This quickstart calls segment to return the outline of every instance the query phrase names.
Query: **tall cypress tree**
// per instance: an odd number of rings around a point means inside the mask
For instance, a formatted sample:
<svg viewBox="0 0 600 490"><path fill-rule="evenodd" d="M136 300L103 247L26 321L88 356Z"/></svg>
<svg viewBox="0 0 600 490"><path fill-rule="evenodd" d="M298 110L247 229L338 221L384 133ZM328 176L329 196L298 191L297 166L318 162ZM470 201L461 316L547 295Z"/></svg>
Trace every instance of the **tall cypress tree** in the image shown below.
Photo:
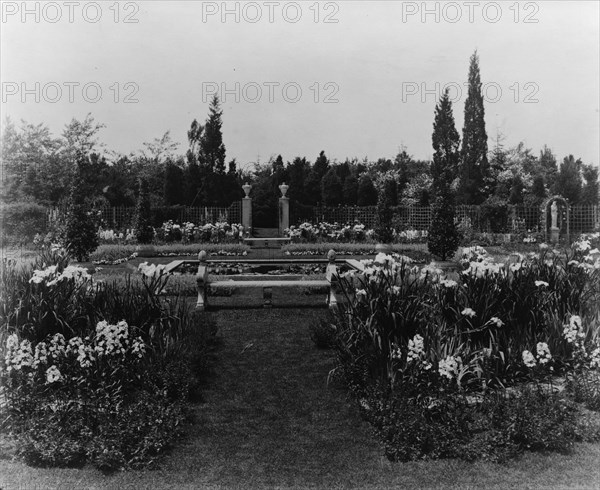
<svg viewBox="0 0 600 490"><path fill-rule="evenodd" d="M460 138L455 126L451 102L449 98L447 89L436 106L432 142L434 150L432 169L434 200L432 211L432 218L428 235L428 248L431 253L443 260L452 257L457 250L460 240L460 236L455 223L455 200L451 185L454 176L458 165Z"/></svg>
<svg viewBox="0 0 600 490"><path fill-rule="evenodd" d="M450 186L457 172L459 163L459 153L460 137L455 127L455 123L448 89L446 89L435 109L434 130L432 136L432 143L434 150L431 172L433 180L434 192L441 186Z"/></svg>
<svg viewBox="0 0 600 490"><path fill-rule="evenodd" d="M225 155L226 151L223 143L222 132L222 119L221 121L222 112L218 96L215 94L211 102L209 109L209 116L203 128L204 130L200 138L200 150L202 158L210 171L221 174L225 173Z"/></svg>
<svg viewBox="0 0 600 490"><path fill-rule="evenodd" d="M487 158L488 148L484 117L484 108L479 65L479 58L476 50L470 59L468 82L468 95L465 103L463 135L462 140L460 177L459 196L462 203L469 204L479 204L484 201L489 193L487 187L489 180L489 166Z"/></svg>

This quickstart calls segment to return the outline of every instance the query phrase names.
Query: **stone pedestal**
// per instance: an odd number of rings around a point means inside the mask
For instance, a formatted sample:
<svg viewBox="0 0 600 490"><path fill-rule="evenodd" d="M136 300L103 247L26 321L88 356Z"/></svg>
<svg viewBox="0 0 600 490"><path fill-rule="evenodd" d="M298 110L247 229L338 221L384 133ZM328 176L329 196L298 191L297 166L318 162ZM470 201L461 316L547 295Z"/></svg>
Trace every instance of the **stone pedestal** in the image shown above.
<svg viewBox="0 0 600 490"><path fill-rule="evenodd" d="M252 224L252 198L248 197L244 197L242 200L242 223L241 223L244 228L244 232L251 232Z"/></svg>
<svg viewBox="0 0 600 490"><path fill-rule="evenodd" d="M289 198L283 197L279 199L279 237L283 236L283 231L289 227Z"/></svg>
<svg viewBox="0 0 600 490"><path fill-rule="evenodd" d="M559 237L560 229L557 227L551 227L550 230L550 241L555 244L559 242Z"/></svg>

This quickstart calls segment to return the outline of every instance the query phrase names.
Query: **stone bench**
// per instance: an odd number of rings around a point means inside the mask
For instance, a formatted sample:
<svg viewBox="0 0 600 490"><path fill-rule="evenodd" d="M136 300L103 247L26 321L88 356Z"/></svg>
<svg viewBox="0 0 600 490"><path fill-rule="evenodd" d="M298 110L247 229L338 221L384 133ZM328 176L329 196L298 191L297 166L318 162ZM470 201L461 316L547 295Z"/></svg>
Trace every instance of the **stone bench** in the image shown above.
<svg viewBox="0 0 600 490"><path fill-rule="evenodd" d="M325 287L329 288L331 285L329 281L325 280L269 280L259 281L255 280L247 281L246 280L240 281L228 280L230 281L218 281L208 282L208 286L211 288L262 288L263 292L264 307L268 308L272 306L272 288L297 287ZM207 295L204 296L204 303L206 306ZM328 304L330 298L328 296Z"/></svg>
<svg viewBox="0 0 600 490"><path fill-rule="evenodd" d="M320 280L269 279L263 280L225 280L209 281L208 276L208 268L207 255L205 251L201 251L198 256L199 264L196 276L196 280L198 291L198 297L196 308L202 311L205 310L208 304L208 288L263 288L264 307L268 308L272 306L272 288L305 287L325 287L329 288L329 293L326 301L330 308L336 308L338 303L336 294L338 290L337 266L335 263L335 254L332 250L328 254L329 263L326 270L326 280Z"/></svg>

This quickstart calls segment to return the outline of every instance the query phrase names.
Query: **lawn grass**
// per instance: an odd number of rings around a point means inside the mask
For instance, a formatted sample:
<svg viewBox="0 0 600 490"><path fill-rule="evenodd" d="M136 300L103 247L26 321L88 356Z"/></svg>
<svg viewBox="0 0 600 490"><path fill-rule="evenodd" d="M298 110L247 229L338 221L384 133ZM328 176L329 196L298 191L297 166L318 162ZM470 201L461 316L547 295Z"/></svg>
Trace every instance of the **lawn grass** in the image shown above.
<svg viewBox="0 0 600 490"><path fill-rule="evenodd" d="M390 463L385 458L368 424L359 418L358 411L341 387L334 384L327 385L327 375L334 365L333 352L317 349L309 338L308 325L328 314L326 309L275 309L250 309L222 310L211 313L219 327L219 343L212 357L213 372L206 384L202 403L195 405L195 422L187 427L185 438L162 460L158 469L151 471L135 471L105 475L94 469L52 469L30 468L21 463L0 459L0 488L7 490L15 488L113 488L117 489L256 488L591 488L597 488L600 481L600 444L578 444L570 454L528 454L506 465L483 462L468 463L456 460L402 463Z"/></svg>

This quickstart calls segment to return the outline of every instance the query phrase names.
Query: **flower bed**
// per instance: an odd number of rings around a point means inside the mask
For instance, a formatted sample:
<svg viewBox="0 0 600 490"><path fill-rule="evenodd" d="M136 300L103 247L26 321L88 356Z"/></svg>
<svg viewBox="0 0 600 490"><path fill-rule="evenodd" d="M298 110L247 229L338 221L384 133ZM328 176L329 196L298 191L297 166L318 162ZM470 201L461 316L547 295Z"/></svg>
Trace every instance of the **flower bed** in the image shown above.
<svg viewBox="0 0 600 490"><path fill-rule="evenodd" d="M297 226L292 226L284 230L284 235L291 238L295 242L314 243L318 241L339 242L359 242L372 241L375 234L374 230L370 229L366 229L365 225L358 223L342 225L334 223L321 222L315 225L305 222Z"/></svg>
<svg viewBox="0 0 600 490"><path fill-rule="evenodd" d="M284 231L284 235L291 238L293 243L316 243L320 242L343 243L374 243L376 238L375 230L366 228L364 224L357 222L350 224L345 224L322 222L315 224L305 222L297 226L292 226ZM409 229L399 230L393 229L392 234L393 242L402 244L413 243L422 243L426 241L428 233L427 230L419 230Z"/></svg>
<svg viewBox="0 0 600 490"><path fill-rule="evenodd" d="M183 244L194 243L236 243L243 239L245 231L243 226L239 224L230 224L226 222L209 223L202 225L198 225L190 222L186 222L182 224L170 220L163 223L162 226L154 229L154 242L158 244L163 243L179 243ZM100 228L98 232L99 240L101 244L119 244L123 245L135 243L135 230L129 229L122 231L118 231Z"/></svg>
<svg viewBox="0 0 600 490"><path fill-rule="evenodd" d="M349 256L371 255L375 255L377 252L375 243L348 243L321 242L317 243L294 243L283 246L281 250L286 256L325 256L329 250L334 249L337 256L351 255ZM400 253L409 253L413 259L421 262L430 261L432 256L422 246L418 245L391 244L386 247L392 251Z"/></svg>
<svg viewBox="0 0 600 490"><path fill-rule="evenodd" d="M61 249L43 251L32 264L21 267L3 262L0 299L5 307L0 313L0 378L5 402L1 407L2 432L16 439L17 455L32 465L77 466L90 462L103 471L150 465L179 435L188 413L189 397L197 388L206 345L214 332L210 322L200 318L180 296L160 297L170 279L163 267L141 266L139 280L126 280L110 283L95 281L86 269L69 265L69 256Z"/></svg>
<svg viewBox="0 0 600 490"><path fill-rule="evenodd" d="M505 459L527 448L557 449L577 439L576 408L571 401L541 388L554 375L566 376L571 390L590 407L597 406L600 399L598 332L600 327L600 257L587 241L579 241L565 255L547 248L506 264L495 263L481 246L464 251L462 272L449 276L432 266L419 268L407 257L379 254L374 261L363 261L365 269L363 274L348 273L339 276L347 314L339 318L336 327L339 364L336 371L345 380L367 419L372 423L385 445L388 457L402 460L432 457L452 457ZM505 388L532 381L537 388L519 390L512 394L502 394Z"/></svg>
<svg viewBox="0 0 600 490"><path fill-rule="evenodd" d="M209 255L214 256L246 256L251 248L244 244L204 244L201 246L198 244L170 244L166 245L156 245L154 248L156 257L197 256L200 250L206 250ZM90 260L97 265L115 265L137 257L136 249L136 245L105 244L98 247L98 249L90 255Z"/></svg>

